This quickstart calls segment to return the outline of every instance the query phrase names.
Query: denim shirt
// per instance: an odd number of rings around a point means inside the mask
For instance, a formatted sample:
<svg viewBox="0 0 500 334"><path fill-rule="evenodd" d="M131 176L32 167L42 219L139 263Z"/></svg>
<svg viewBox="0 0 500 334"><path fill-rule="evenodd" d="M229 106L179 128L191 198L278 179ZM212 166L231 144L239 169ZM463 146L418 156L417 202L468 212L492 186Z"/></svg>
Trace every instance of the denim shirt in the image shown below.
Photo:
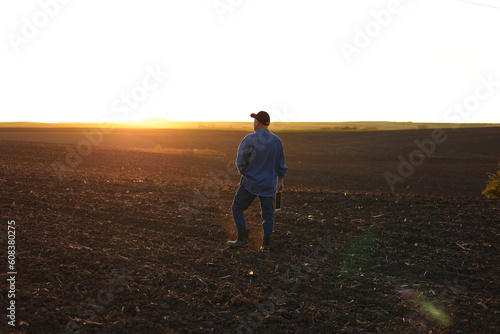
<svg viewBox="0 0 500 334"><path fill-rule="evenodd" d="M238 150L236 164L239 172L242 176L242 183L249 192L256 195L266 197L274 197L276 192L277 178L284 178L287 171L285 160L284 146L280 138L265 128L259 129L255 132L246 136L239 145Z"/></svg>

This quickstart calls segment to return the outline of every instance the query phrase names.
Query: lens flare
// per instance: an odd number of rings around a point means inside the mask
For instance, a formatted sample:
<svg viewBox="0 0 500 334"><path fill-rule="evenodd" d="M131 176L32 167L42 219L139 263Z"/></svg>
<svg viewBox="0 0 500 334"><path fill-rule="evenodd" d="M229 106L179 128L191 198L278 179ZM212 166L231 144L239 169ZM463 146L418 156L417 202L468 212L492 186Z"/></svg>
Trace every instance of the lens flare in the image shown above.
<svg viewBox="0 0 500 334"><path fill-rule="evenodd" d="M425 296L417 295L410 290L400 286L397 287L398 291L403 297L406 300L415 301L420 309L430 318L437 322L439 325L447 327L452 324L452 317L445 311L441 308L435 304L427 300Z"/></svg>
<svg viewBox="0 0 500 334"><path fill-rule="evenodd" d="M431 302L424 300L419 300L419 303L423 310L442 326L450 326L452 322L451 316L449 315L443 310Z"/></svg>
<svg viewBox="0 0 500 334"><path fill-rule="evenodd" d="M365 234L355 240L347 249L342 259L341 266L341 271L345 272L349 275L354 274L359 271L365 268L371 264L377 244L377 235L371 232L366 234Z"/></svg>

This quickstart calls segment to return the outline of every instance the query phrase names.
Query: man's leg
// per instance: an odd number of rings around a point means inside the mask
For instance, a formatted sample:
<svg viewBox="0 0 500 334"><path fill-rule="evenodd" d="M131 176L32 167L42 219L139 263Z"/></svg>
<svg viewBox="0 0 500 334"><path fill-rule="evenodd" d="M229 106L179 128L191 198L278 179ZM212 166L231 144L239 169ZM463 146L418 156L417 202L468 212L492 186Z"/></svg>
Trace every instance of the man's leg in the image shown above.
<svg viewBox="0 0 500 334"><path fill-rule="evenodd" d="M238 236L236 240L227 242L227 245L233 247L247 247L248 243L249 229L247 231L244 216L244 211L248 208L255 198L256 196L247 191L244 185L243 180L240 182L240 186L234 198L232 208L233 216L236 226L238 230Z"/></svg>
<svg viewBox="0 0 500 334"><path fill-rule="evenodd" d="M264 233L262 245L259 251L270 251L270 244L271 236L273 232L274 228L274 197L263 197L259 196L261 207L261 211L263 220L263 229Z"/></svg>
<svg viewBox="0 0 500 334"><path fill-rule="evenodd" d="M264 236L271 236L273 232L274 228L274 198L272 197L265 197L259 196L260 203L261 207L261 212L263 220L263 226Z"/></svg>
<svg viewBox="0 0 500 334"><path fill-rule="evenodd" d="M255 198L256 196L248 191L245 187L243 183L244 182L240 182L240 186L235 196L233 201L232 208L233 218L237 229L242 230L246 230L246 225L244 215L244 211L247 210Z"/></svg>

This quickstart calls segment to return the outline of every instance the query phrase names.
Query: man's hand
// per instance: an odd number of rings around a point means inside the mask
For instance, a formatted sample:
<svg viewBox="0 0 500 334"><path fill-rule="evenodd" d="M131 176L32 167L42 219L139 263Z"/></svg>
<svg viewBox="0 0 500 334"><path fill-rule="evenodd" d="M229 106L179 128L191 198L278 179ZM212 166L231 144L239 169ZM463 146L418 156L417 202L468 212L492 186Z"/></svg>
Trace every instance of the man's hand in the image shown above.
<svg viewBox="0 0 500 334"><path fill-rule="evenodd" d="M278 178L277 189L278 192L281 191L285 190L284 189L284 178Z"/></svg>

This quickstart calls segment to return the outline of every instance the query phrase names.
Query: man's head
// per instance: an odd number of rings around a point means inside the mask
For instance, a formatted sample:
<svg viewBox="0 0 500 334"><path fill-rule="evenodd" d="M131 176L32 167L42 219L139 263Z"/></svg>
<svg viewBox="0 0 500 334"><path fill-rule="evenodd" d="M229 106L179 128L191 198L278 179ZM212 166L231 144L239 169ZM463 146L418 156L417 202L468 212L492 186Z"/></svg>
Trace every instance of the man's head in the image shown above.
<svg viewBox="0 0 500 334"><path fill-rule="evenodd" d="M270 117L268 113L264 111L260 111L258 114L252 113L250 116L255 119L254 120L254 131L256 131L259 129L268 127L270 123Z"/></svg>

